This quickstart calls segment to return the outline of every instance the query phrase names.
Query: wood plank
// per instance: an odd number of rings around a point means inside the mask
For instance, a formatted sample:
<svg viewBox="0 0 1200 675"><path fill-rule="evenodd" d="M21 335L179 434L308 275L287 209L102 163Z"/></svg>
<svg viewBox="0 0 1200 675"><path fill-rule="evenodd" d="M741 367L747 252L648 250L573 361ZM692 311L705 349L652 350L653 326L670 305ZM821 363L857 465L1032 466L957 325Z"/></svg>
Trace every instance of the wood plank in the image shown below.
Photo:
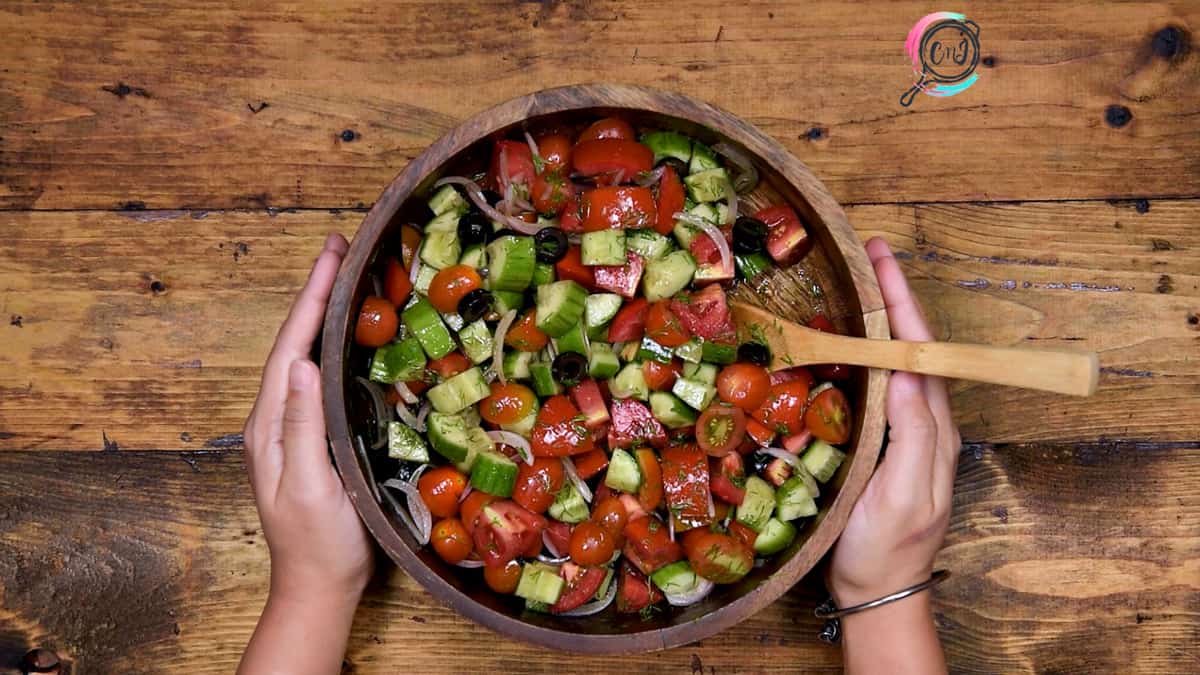
<svg viewBox="0 0 1200 675"><path fill-rule="evenodd" d="M962 454L950 536L938 562L954 573L937 591L937 612L943 640L954 672L1076 672L1084 663L1091 672L1181 673L1194 671L1200 627L1200 539L1200 500L1192 487L1200 478L1200 442L1135 447L1118 445L970 447ZM9 667L33 645L54 649L80 672L230 673L258 615L268 580L268 558L238 453L121 452L101 453L0 452L0 624L0 668ZM383 565L357 616L347 660L356 673L393 672L400 663L412 672L559 672L562 661L554 653L498 637L439 606L407 577ZM823 594L812 579L742 625L700 643L650 655L570 658L578 672L793 672L799 663L809 672L838 672L838 652L817 642L811 609ZM446 663L446 644L473 644Z"/></svg>
<svg viewBox="0 0 1200 675"><path fill-rule="evenodd" d="M361 214L304 211L264 217L261 212L2 213L0 221L0 313L5 348L0 351L0 449L102 449L107 441L126 449L194 449L239 432L257 389L257 378L276 329L326 232L336 229L352 236ZM938 334L948 339L1010 345L1078 347L1100 351L1103 368L1100 394L1090 400L962 383L955 384L954 405L965 439L1005 442L1106 438L1184 440L1200 436L1200 371L1192 354L1200 328L1191 322L1199 313L1200 201L1163 201L1141 214L1131 205L1094 202L941 206L862 206L848 212L861 237L883 234L895 245Z"/></svg>
<svg viewBox="0 0 1200 675"><path fill-rule="evenodd" d="M929 10L927 3L901 2L866 13L854 2L743 4L698 0L683 14L668 2L371 2L297 3L267 0L234 3L74 3L19 0L0 9L7 36L0 53L0 80L0 208L350 207L370 204L400 167L453 125L490 105L539 88L607 79L682 91L730 110L766 130L813 168L843 203L871 202L1196 195L1200 191L1199 54L1188 28L1200 25L1200 7L1193 3L1127 3L1077 7L1026 0L972 7L985 58L977 85L952 99L923 96L907 110L897 100L913 79L901 45L912 24ZM1108 106L1126 107L1131 120L1117 128L1105 122ZM1154 39L1173 26L1175 39Z"/></svg>

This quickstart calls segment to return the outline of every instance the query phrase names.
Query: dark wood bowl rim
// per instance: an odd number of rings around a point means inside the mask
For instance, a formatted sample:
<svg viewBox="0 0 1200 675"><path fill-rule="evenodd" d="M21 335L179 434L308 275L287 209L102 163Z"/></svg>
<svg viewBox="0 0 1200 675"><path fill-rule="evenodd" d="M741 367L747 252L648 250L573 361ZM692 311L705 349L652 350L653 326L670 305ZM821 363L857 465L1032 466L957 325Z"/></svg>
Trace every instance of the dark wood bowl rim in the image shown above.
<svg viewBox="0 0 1200 675"><path fill-rule="evenodd" d="M770 161L774 168L792 183L822 219L852 275L858 304L862 308L866 338L890 338L879 289L863 248L840 206L808 168L771 138L728 112L678 93L631 85L587 84L543 90L512 99L473 116L436 141L404 168L382 193L362 222L338 275L325 318L321 354L326 419L334 460L348 493L370 533L393 561L438 599L461 614L500 633L554 649L601 654L614 654L661 649L697 641L730 627L772 603L811 570L834 543L876 464L883 435L883 401L887 373L874 370L867 373L863 424L846 478L826 516L791 560L760 585L734 601L699 618L665 628L626 634L600 635L560 631L529 624L482 605L452 586L427 566L403 540L373 496L352 446L344 396L343 350L350 327L350 303L377 242L393 214L428 173L481 138L535 116L591 108L627 108L681 118L711 128Z"/></svg>

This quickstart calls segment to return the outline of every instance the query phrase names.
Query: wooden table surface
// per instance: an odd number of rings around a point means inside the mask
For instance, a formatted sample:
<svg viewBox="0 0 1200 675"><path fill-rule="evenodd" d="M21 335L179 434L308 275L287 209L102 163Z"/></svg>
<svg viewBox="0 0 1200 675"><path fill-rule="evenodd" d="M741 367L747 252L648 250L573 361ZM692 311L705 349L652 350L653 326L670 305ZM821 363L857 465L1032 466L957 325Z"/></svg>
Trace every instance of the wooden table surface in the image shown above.
<svg viewBox="0 0 1200 675"><path fill-rule="evenodd" d="M955 574L936 591L937 622L955 672L1197 672L1200 667L1200 48L1200 5L1194 2L1058 4L1025 0L966 7L921 3L623 2L208 2L82 3L10 0L0 5L0 504L0 672L12 672L28 648L50 647L78 673L231 673L262 605L268 577L267 551L244 475L240 430L275 330L328 230L351 234L382 186L421 149L466 116L515 95L554 85L612 79L684 92L744 116L809 164L841 202L862 238L881 234L892 243L943 340L1096 349L1103 363L1100 393L1086 400L965 383L953 384L953 402L964 439L950 533L938 562ZM345 672L827 672L840 668L839 652L815 641L818 584L808 581L758 616L701 643L649 655L571 658L503 639L445 609L386 564L358 612ZM979 82L957 97L897 103L912 78L901 43L919 16L959 8L982 27Z"/></svg>

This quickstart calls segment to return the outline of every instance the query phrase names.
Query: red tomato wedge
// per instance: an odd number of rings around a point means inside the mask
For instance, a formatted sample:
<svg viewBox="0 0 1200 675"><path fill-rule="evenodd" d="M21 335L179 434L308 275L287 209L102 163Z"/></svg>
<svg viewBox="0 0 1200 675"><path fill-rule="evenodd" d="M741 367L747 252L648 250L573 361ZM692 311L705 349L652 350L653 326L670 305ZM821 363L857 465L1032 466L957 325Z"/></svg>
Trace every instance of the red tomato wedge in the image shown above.
<svg viewBox="0 0 1200 675"><path fill-rule="evenodd" d="M744 577L753 567L754 557L752 549L741 541L729 535L708 531L701 531L695 536L689 537L685 545L688 560L696 574L715 583L733 583Z"/></svg>
<svg viewBox="0 0 1200 675"><path fill-rule="evenodd" d="M512 560L530 548L532 541L541 537L542 530L546 527L546 520L509 500L503 500L484 505L476 517L473 534L475 549L486 565L500 565Z"/></svg>
<svg viewBox="0 0 1200 675"><path fill-rule="evenodd" d="M577 473L582 479L587 480L597 475L607 467L609 462L607 454L602 450L599 449L574 457L573 460Z"/></svg>
<svg viewBox="0 0 1200 675"><path fill-rule="evenodd" d="M533 463L518 462L518 473L512 497L516 503L534 513L544 513L553 502L565 479L563 464L559 458L535 457Z"/></svg>
<svg viewBox="0 0 1200 675"><path fill-rule="evenodd" d="M653 449L642 448L635 451L635 455L641 471L642 481L638 491L638 501L647 511L652 511L661 505L663 497L663 480L661 467Z"/></svg>
<svg viewBox="0 0 1200 675"><path fill-rule="evenodd" d="M413 286L409 278L409 272L396 258L388 258L384 284L386 297L392 304L398 307L403 307L412 291Z"/></svg>
<svg viewBox="0 0 1200 675"><path fill-rule="evenodd" d="M644 334L644 330L649 304L644 298L636 298L621 307L611 323L608 332L608 338L610 342L621 342L640 341Z"/></svg>
<svg viewBox="0 0 1200 675"><path fill-rule="evenodd" d="M712 284L693 294L672 300L670 307L687 329L693 334L714 342L732 343L736 342L736 330L733 324L725 293L720 284Z"/></svg>
<svg viewBox="0 0 1200 675"><path fill-rule="evenodd" d="M598 187L583 194L580 203L584 232L602 231L607 229L640 228L652 226L657 220L657 210L653 194L649 188L616 186L614 187Z"/></svg>
<svg viewBox="0 0 1200 675"><path fill-rule="evenodd" d="M633 140L612 138L584 140L576 144L572 152L572 165L578 173L596 178L597 183L610 185L633 180L641 173L650 171L653 166L653 152L647 147Z"/></svg>
<svg viewBox="0 0 1200 675"><path fill-rule="evenodd" d="M659 568L684 557L682 547L670 538L667 525L654 516L648 515L629 521L624 530L626 542L623 552L629 560L643 573L649 575Z"/></svg>
<svg viewBox="0 0 1200 675"><path fill-rule="evenodd" d="M550 519L545 530L545 538L554 548L561 555L567 555L569 548L572 531L571 525L556 520Z"/></svg>
<svg viewBox="0 0 1200 675"><path fill-rule="evenodd" d="M659 184L657 200L657 217L654 228L659 234L668 235L673 231L675 221L674 214L683 210L685 203L685 193L683 184L680 178L673 168L669 165L664 167L662 178Z"/></svg>
<svg viewBox="0 0 1200 675"><path fill-rule="evenodd" d="M572 191L568 197L559 216L559 223L560 227L564 232L571 233L580 233L583 231L582 220L582 216L580 212L580 202L577 195Z"/></svg>
<svg viewBox="0 0 1200 675"><path fill-rule="evenodd" d="M502 184L505 172L510 183L520 183L528 185L536 175L531 151L527 143L523 141L500 140L496 142L493 151L487 179L489 184L498 192L503 195L506 186ZM501 170L501 161L503 157L506 170Z"/></svg>
<svg viewBox="0 0 1200 675"><path fill-rule="evenodd" d="M803 257L812 247L812 241L796 212L790 206L773 206L757 212L754 217L766 224L768 229L767 250L771 257L783 267L793 264Z"/></svg>
<svg viewBox="0 0 1200 675"><path fill-rule="evenodd" d="M622 266L594 266L595 287L619 294L626 298L633 298L637 295L637 291L644 269L644 262L641 256L629 250L626 255L627 263Z"/></svg>
<svg viewBox="0 0 1200 675"><path fill-rule="evenodd" d="M689 529L708 525L712 523L711 498L709 487L710 478L707 455L698 448L690 445L669 447L662 451L662 480L668 509L677 522Z"/></svg>
<svg viewBox="0 0 1200 675"><path fill-rule="evenodd" d="M621 568L616 599L617 611L621 613L637 613L653 603L660 601L663 597L660 591L651 583L649 579L634 566L627 561L622 561Z"/></svg>
<svg viewBox="0 0 1200 675"><path fill-rule="evenodd" d="M715 498L730 504L741 504L745 496L744 484L745 478L745 470L743 457L738 453L732 452L720 457L713 457L709 458L710 482L710 488Z"/></svg>
<svg viewBox="0 0 1200 675"><path fill-rule="evenodd" d="M753 417L773 432L786 436L799 433L804 427L803 417L809 389L806 383L800 380L793 380L771 386L766 400L763 405L752 413Z"/></svg>
<svg viewBox="0 0 1200 675"><path fill-rule="evenodd" d="M605 569L600 567L581 567L572 563L565 563L561 569L561 574L567 583L557 602L550 606L549 611L553 613L561 613L575 609L589 601L596 594L606 575Z"/></svg>
<svg viewBox="0 0 1200 675"><path fill-rule="evenodd" d="M849 405L844 394L834 386L821 392L808 404L808 408L804 416L804 423L815 437L832 444L841 444L849 440L852 422Z"/></svg>
<svg viewBox="0 0 1200 675"><path fill-rule="evenodd" d="M584 424L590 431L596 431L609 422L610 418L604 399L596 380L592 379L587 379L570 388L570 394L571 398L580 411L584 418Z"/></svg>
<svg viewBox="0 0 1200 675"><path fill-rule="evenodd" d="M538 413L532 434L532 451L535 456L550 457L561 457L589 452L595 449L592 433L584 426L580 411L566 395L555 395L546 400Z"/></svg>
<svg viewBox="0 0 1200 675"><path fill-rule="evenodd" d="M594 271L596 267L586 266L582 263L580 246L570 246L565 256L555 264L556 275L558 280L572 280L582 285L585 289L592 291L596 289L596 279Z"/></svg>
<svg viewBox="0 0 1200 675"><path fill-rule="evenodd" d="M609 430L607 439L610 451L618 448L627 449L634 446L647 444L660 448L667 444L667 435L661 424L644 404L634 399L614 399L611 406L612 425Z"/></svg>

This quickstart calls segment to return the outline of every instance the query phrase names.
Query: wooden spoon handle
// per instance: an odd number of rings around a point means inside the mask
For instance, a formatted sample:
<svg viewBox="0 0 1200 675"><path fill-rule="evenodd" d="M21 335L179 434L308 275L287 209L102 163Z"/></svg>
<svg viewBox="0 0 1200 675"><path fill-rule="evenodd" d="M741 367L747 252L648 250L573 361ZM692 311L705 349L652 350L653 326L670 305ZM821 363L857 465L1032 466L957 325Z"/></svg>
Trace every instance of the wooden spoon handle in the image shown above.
<svg viewBox="0 0 1200 675"><path fill-rule="evenodd" d="M1031 348L1014 348L938 342L911 342L892 340L877 340L826 334L810 336L812 351L830 362L881 368L1049 391L1072 395L1089 396L1095 392L1098 380L1098 358L1094 352L1059 351Z"/></svg>

